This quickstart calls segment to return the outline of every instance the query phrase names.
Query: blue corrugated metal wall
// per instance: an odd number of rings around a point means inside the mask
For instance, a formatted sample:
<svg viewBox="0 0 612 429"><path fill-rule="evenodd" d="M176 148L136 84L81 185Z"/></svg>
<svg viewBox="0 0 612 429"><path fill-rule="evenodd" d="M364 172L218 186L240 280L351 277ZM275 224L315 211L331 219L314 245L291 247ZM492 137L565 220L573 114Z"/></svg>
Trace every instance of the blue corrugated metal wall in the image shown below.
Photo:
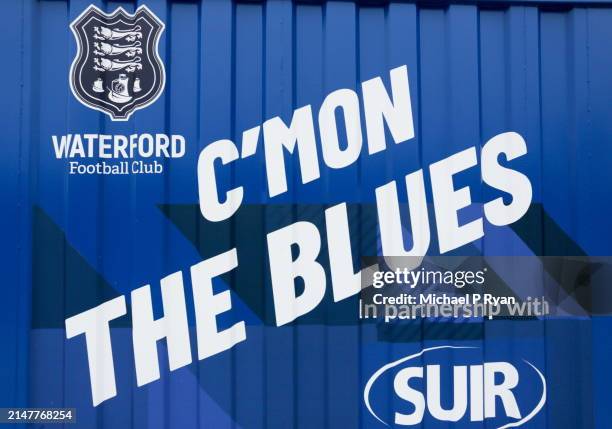
<svg viewBox="0 0 612 429"><path fill-rule="evenodd" d="M530 157L517 162L534 184L534 198L587 255L611 254L610 204L612 120L612 10L608 2L478 2L432 5L403 2L360 4L351 2L297 3L282 0L262 2L183 1L92 2L107 11L147 4L167 25L160 49L169 78L162 98L124 124L81 106L69 92L68 69L76 51L69 24L92 0L54 1L10 0L1 4L6 25L0 36L4 47L2 120L3 126L2 186L5 192L3 258L9 275L4 282L0 316L4 344L0 364L0 406L78 406L78 427L375 427L360 407L362 380L372 373L361 345L375 339L373 328L320 323L275 328L264 323L245 305L235 304L250 319L247 341L230 352L169 374L162 362L162 379L143 388L135 387L129 328L114 328L113 336L119 396L95 409L91 405L84 341L67 342L62 326L35 325L33 310L66 313L70 297L65 291L81 287L81 265L91 268L107 286L122 294L201 260L201 255L169 219L180 208L170 207L165 217L159 205L197 204L196 163L200 149L216 139L232 138L274 116L290 119L293 109L309 103L318 107L327 93L379 75L387 79L390 68L408 65L417 140L394 148L393 156L364 156L354 168L323 172L320 181L300 187L297 160L289 160L290 192L273 200L273 204L373 203L372 188L507 130L519 131L528 143ZM564 428L609 428L612 414L606 403L610 371L600 375L612 356L609 338L610 321L604 317L571 323L534 322L514 328L516 337L541 336L529 346L556 383L547 410L533 427ZM166 174L154 177L70 177L50 151L50 135L77 132L134 133L148 131L180 132L188 141L186 157L166 163ZM245 198L249 204L268 204L261 151L250 161L228 171L223 183L249 183ZM530 254L525 245L508 230L488 231L477 247L485 254ZM42 284L51 276L61 276L61 295L50 294L42 303L32 303L33 276ZM300 218L304 212L266 210L250 227L268 231L281 218ZM533 231L544 254L563 254L544 227ZM61 233L33 237L33 224L55 225ZM250 236L251 230L237 227L224 240L227 245ZM471 190L475 201L486 201L491 191L477 185ZM199 240L205 240L194 217L190 227ZM364 238L375 226L360 218ZM390 358L398 346L391 343L381 346ZM485 335L495 336L495 326L485 323ZM264 306L265 319L273 319L273 309ZM464 180L479 184L477 172ZM52 256L61 266L45 263Z"/></svg>

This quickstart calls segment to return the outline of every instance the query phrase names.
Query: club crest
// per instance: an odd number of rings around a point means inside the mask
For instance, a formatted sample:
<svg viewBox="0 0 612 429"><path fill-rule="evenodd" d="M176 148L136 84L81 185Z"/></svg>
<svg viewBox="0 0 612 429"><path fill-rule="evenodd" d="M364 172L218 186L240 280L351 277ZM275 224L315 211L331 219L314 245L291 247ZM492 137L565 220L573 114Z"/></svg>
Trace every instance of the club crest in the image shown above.
<svg viewBox="0 0 612 429"><path fill-rule="evenodd" d="M158 51L158 44L165 24L150 10L144 5L139 7L134 14L130 14L120 7L111 14L107 14L92 5L73 21L71 28L77 41L77 54L71 67L70 78L71 89L76 98L85 105L108 114L115 121L127 121L132 113L153 103L163 91L165 84L165 69Z"/></svg>

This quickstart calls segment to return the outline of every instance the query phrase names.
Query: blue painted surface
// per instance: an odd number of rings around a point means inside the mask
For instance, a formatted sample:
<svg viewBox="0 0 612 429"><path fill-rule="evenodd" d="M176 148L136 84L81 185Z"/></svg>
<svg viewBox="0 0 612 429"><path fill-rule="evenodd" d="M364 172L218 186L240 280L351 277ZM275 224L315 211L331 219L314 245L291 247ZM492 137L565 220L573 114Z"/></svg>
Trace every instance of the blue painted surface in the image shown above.
<svg viewBox="0 0 612 429"><path fill-rule="evenodd" d="M92 0L54 1L10 0L1 5L6 21L0 39L4 49L1 76L3 84L1 181L3 192L3 298L0 302L0 330L4 345L0 354L0 406L62 406L79 408L77 427L97 428L290 428L381 427L362 405L361 392L371 373L383 364L427 346L450 343L478 346L486 359L528 359L546 371L550 391L545 409L529 425L534 428L609 428L612 424L609 398L612 320L606 316L584 319L482 322L484 335L478 340L439 340L427 335L435 326L422 326L422 342L380 342L375 325L336 324L333 305L327 306L320 321L277 328L267 322L273 315L269 288L262 291L263 317L232 292L235 317L247 319L247 341L224 353L170 373L164 344L159 346L161 379L143 388L136 387L129 328L113 327L118 396L93 409L91 403L84 338L66 341L62 325L54 325L46 312L69 316L70 291L81 289L81 273L97 273L106 288L117 296L149 283L155 290L160 278L199 262L203 257L184 229L204 243L208 238L196 218L181 230L171 219L177 206L198 204L196 166L200 150L215 139L229 138L239 141L243 131L278 115L288 122L294 109L311 103L315 113L326 95L337 88L359 89L359 82L381 75L387 84L390 68L408 65L416 138L340 170L321 169L321 179L301 186L297 159L287 158L289 193L270 199L267 195L263 151L223 173L220 185L245 184L245 204L265 206L249 228L235 224L222 240L227 248L251 235L251 227L269 233L272 225L287 224L305 217L322 218L322 212L307 206L340 203L372 204L376 187L509 130L518 131L527 141L529 154L512 164L531 179L536 202L576 246L561 247L544 220L532 232L542 254L612 255L612 206L609 189L612 182L612 10L607 3L562 2L563 7L545 8L542 2L498 2L499 8L482 7L490 2L429 7L406 2L366 5L347 2L304 4L281 0L247 3L225 1L181 2L154 0L131 2L92 1L105 11L147 4L167 25L159 47L168 75L166 90L157 102L122 124L83 106L70 93L67 74L77 47L68 25ZM50 135L72 133L120 134L165 132L186 136L187 156L165 162L166 173L152 176L68 176L65 162L54 158ZM485 255L508 254L531 255L535 252L510 228L499 229L486 224L484 238L472 247ZM481 203L495 195L474 170L461 176L460 182L471 187L475 206L465 213L465 222L481 213ZM356 249L368 255L368 231L375 227L364 212L357 211ZM50 290L52 299L35 305L33 277ZM478 427L464 422L450 426L427 420L421 427ZM531 403L537 395L530 386L522 386L524 402ZM394 400L381 391L378 401L391 409ZM61 262L53 272L43 261L52 257ZM301 209L281 210L277 204L297 204ZM463 358L450 353L445 357L450 363ZM157 314L162 312L158 294L154 295ZM268 259L262 245L260 266ZM193 306L187 286L188 309Z"/></svg>

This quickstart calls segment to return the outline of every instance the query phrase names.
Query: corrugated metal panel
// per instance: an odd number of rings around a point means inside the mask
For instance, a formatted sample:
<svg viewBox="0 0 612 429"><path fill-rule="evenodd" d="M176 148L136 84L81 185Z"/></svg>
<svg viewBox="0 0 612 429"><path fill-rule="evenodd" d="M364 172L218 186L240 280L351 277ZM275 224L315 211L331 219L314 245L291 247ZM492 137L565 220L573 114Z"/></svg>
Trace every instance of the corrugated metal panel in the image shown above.
<svg viewBox="0 0 612 429"><path fill-rule="evenodd" d="M234 282L234 306L248 322L247 341L230 351L169 374L165 345L160 346L161 380L141 388L136 387L129 324L113 328L118 397L92 408L84 340L65 341L64 318L108 299L187 268L218 249L244 243L263 249L263 235L274 226L305 218L322 223L324 205L345 201L354 204L354 223L360 231L355 246L363 256L377 250L375 224L366 207L374 202L373 188L508 130L518 131L528 143L529 156L516 163L532 180L535 205L526 231L538 248L531 248L510 229L486 231L485 239L465 252L492 254L565 254L610 255L612 205L608 200L612 166L608 144L612 138L612 10L609 2L487 1L443 5L403 2L361 4L352 2L298 3L271 0L263 3L141 1L133 2L92 2L107 12L121 6L130 11L145 3L167 24L160 48L169 80L160 99L125 123L111 122L107 116L82 106L69 91L68 71L77 48L68 26L92 1L9 1L4 3L3 119L4 259L7 271L0 317L5 347L2 352L0 406L77 406L79 427L262 427L376 427L377 422L365 414L361 399L363 384L372 372L371 354L395 357L407 344L384 342L369 350L365 345L376 343L376 328L338 322L339 307L327 303L318 319L276 329L269 288L250 289L247 274ZM230 138L238 142L243 131L277 115L288 121L295 108L311 103L315 113L326 95L337 88L357 88L360 82L381 75L387 82L390 68L408 65L417 139L380 156L363 156L356 165L337 171L323 169L321 180L299 187L299 166L295 157L288 160L289 192L272 200L267 197L262 150L247 162L228 170L222 185L247 183L245 198L250 210L243 223L233 221L217 231L198 217L196 165L200 150L215 139ZM554 380L546 409L531 427L564 428L606 428L612 418L607 402L610 318L604 317L585 320L524 322L511 328L485 322L481 341L501 335L522 343L515 351L512 340L502 345L509 356L528 348ZM53 158L50 135L96 132L118 134L165 132L185 135L188 149L184 158L165 162L164 175L115 177L67 175L65 163ZM491 195L476 173L466 176L476 202L487 201ZM267 270L263 250L249 262L263 286ZM435 344L435 327L423 327L423 344ZM566 243L558 238L561 231L572 239Z"/></svg>

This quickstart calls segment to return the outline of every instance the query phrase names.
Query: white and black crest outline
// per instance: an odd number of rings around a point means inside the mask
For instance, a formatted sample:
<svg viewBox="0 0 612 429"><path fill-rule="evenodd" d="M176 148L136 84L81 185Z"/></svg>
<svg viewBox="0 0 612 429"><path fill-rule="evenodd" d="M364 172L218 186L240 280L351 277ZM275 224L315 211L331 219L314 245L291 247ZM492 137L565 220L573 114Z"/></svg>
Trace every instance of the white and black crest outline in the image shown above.
<svg viewBox="0 0 612 429"><path fill-rule="evenodd" d="M77 53L70 69L70 86L75 97L83 104L94 109L108 114L113 121L127 121L134 112L151 104L159 98L165 87L165 69L158 50L160 37L166 25L145 5L139 6L133 15L119 7L109 15L92 4L71 23L70 27L76 39Z"/></svg>

